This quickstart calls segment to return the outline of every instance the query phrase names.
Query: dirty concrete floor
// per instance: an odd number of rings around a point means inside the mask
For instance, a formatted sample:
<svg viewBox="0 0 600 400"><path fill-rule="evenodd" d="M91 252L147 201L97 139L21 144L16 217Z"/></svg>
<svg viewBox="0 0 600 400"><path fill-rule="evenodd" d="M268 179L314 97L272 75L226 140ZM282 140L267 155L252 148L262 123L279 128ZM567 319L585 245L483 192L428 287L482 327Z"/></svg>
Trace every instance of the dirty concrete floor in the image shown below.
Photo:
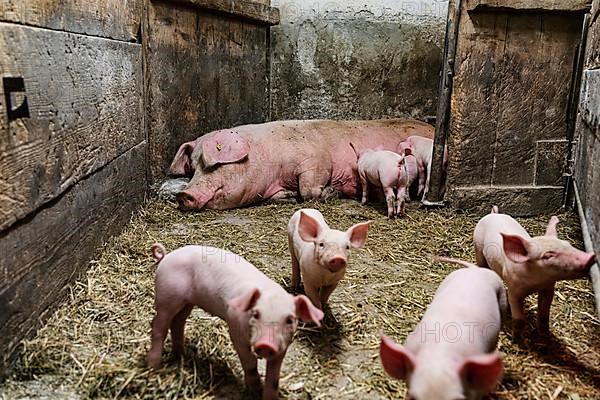
<svg viewBox="0 0 600 400"><path fill-rule="evenodd" d="M286 288L290 282L290 265L286 233L287 220L300 205L267 205L223 212L181 213L172 203L153 201L140 210L122 235L112 239L92 263L86 276L73 286L72 294L34 339L26 343L24 355L11 379L0 387L0 399L125 398L244 398L242 371L222 321L195 309L186 326L186 358L178 361L167 353L162 357L166 365L159 373L144 369L144 358L149 346L149 326L152 316L154 265L148 248L158 240L170 250L186 244L200 243L228 249L242 255ZM365 248L354 253L347 275L332 296L323 329L308 325L302 326L288 352L282 371L280 384L282 397L292 399L373 399L404 398L405 385L389 378L382 369L378 357L379 334L383 332L401 343L418 322L440 282L455 266L431 263L430 256L436 254L473 259L471 233L480 216L460 214L447 210L425 211L412 203L405 218L390 221L384 216L382 208L361 206L354 201L335 201L328 203L309 203L302 206L319 208L332 227L344 229L359 221L373 220ZM529 301L529 338L523 345L512 344L508 328L501 333L499 350L505 353L506 371L503 381L491 398L504 399L600 399L600 322L595 314L591 284L588 280L559 283L551 317L552 338L545 343L534 334L535 299ZM572 214L562 214L559 235L581 246L577 218ZM543 234L548 217L520 220L532 234Z"/></svg>

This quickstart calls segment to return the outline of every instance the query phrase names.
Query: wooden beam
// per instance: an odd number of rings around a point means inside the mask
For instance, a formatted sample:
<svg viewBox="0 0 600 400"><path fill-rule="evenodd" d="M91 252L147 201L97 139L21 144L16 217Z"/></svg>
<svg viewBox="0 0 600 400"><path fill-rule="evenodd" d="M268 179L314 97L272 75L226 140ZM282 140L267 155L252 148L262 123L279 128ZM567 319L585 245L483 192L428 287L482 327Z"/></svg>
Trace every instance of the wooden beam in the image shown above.
<svg viewBox="0 0 600 400"><path fill-rule="evenodd" d="M136 42L141 20L142 0L97 0L93 1L81 0L58 1L54 0L0 0L0 22L12 22L21 24L95 36L105 37L128 42Z"/></svg>
<svg viewBox="0 0 600 400"><path fill-rule="evenodd" d="M274 7L252 1L236 0L162 0L168 2L184 4L193 7L232 15L242 19L245 19L268 25L277 25L280 21L280 16L279 9Z"/></svg>
<svg viewBox="0 0 600 400"><path fill-rule="evenodd" d="M532 187L528 186L514 187L487 187L475 186L473 187L456 187L449 190L448 197L450 202L454 208L483 215L488 214L492 205L497 205L501 212L515 216L529 216L553 213L560 209L563 205L562 200L564 189L563 187Z"/></svg>
<svg viewBox="0 0 600 400"><path fill-rule="evenodd" d="M0 376L14 362L21 340L32 335L67 292L69 284L84 271L97 249L112 235L119 233L129 220L133 211L143 203L146 187L145 171L146 143L143 142L119 157L97 173L75 185L62 196L33 215L0 234L0 252L2 261L0 267L0 346L3 350L0 359Z"/></svg>
<svg viewBox="0 0 600 400"><path fill-rule="evenodd" d="M3 89L0 88L0 199L0 230L9 226L63 193L80 179L93 173L144 139L141 123L142 103L142 73L140 45L0 22L0 69L3 77L23 77L30 117L8 121Z"/></svg>
<svg viewBox="0 0 600 400"><path fill-rule="evenodd" d="M518 11L544 11L567 12L579 12L583 13L590 10L592 2L591 0L548 0L544 1L528 0L467 0L467 11L492 11L496 10L501 11L513 10Z"/></svg>

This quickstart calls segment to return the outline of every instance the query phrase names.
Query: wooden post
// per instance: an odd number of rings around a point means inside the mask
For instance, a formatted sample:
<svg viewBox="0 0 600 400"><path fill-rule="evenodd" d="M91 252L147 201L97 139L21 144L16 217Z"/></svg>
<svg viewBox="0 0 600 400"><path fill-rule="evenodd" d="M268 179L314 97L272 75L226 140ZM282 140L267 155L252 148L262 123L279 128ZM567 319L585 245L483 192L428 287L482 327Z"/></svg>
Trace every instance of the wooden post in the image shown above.
<svg viewBox="0 0 600 400"><path fill-rule="evenodd" d="M575 207L574 189L573 180L576 151L575 147L578 143L578 139L575 132L581 87L582 74L584 67L587 38L591 17L589 13L586 13L584 18L580 42L578 46L575 63L573 69L573 76L571 88L569 95L567 115L567 138L569 143L567 153L567 169L565 185L565 192L563 198L563 206L570 209Z"/></svg>
<svg viewBox="0 0 600 400"><path fill-rule="evenodd" d="M422 203L428 206L439 205L443 204L443 190L446 173L444 163L444 151L446 144L449 127L452 86L457 39L459 30L461 7L461 0L450 0L448 6L448 14L445 39L444 56L444 62L440 78L439 93L439 99L436 122L436 129L432 157L429 186L426 198Z"/></svg>

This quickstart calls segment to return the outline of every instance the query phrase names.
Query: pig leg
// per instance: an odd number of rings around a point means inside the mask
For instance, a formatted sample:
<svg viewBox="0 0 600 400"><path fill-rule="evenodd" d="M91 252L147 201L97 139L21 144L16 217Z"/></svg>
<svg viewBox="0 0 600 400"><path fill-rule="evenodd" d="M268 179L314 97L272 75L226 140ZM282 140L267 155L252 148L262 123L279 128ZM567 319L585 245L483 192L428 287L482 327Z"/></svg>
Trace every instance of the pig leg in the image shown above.
<svg viewBox="0 0 600 400"><path fill-rule="evenodd" d="M299 261L296 256L294 249L294 245L293 238L288 233L288 244L290 251L292 266L292 275L291 286L294 291L299 290L301 278L300 273L300 268Z"/></svg>
<svg viewBox="0 0 600 400"><path fill-rule="evenodd" d="M184 329L186 321L193 308L193 305L186 305L180 312L176 314L171 323L170 330L171 328L171 334L173 351L178 355L184 355Z"/></svg>
<svg viewBox="0 0 600 400"><path fill-rule="evenodd" d="M327 304L330 296L337 286L339 284L337 283L327 286L323 286L320 291L320 300L323 305Z"/></svg>
<svg viewBox="0 0 600 400"><path fill-rule="evenodd" d="M261 388L260 376L257 367L257 359L251 350L250 345L246 337L242 327L238 326L234 327L230 326L229 328L231 340L238 355L244 371L244 376L246 387L250 392L259 392Z"/></svg>
<svg viewBox="0 0 600 400"><path fill-rule="evenodd" d="M545 335L549 334L549 320L551 304L553 300L554 292L554 285L543 289L538 292L538 312L537 327L538 331L541 335Z"/></svg>
<svg viewBox="0 0 600 400"><path fill-rule="evenodd" d="M513 322L513 341L518 342L522 339L522 336L525 325L525 317L524 298L517 296L513 293L509 292L508 295L508 299L511 311Z"/></svg>
<svg viewBox="0 0 600 400"><path fill-rule="evenodd" d="M404 214L404 206L406 197L406 193L407 191L405 186L399 186L398 189L396 197L396 215L400 216Z"/></svg>
<svg viewBox="0 0 600 400"><path fill-rule="evenodd" d="M429 186L431 170L431 161L430 159L427 165L426 175L426 179L424 184L424 188L422 196L423 201L424 200L427 194Z"/></svg>
<svg viewBox="0 0 600 400"><path fill-rule="evenodd" d="M360 176L361 185L362 191L362 196L361 205L365 205L367 203L368 193L368 181L363 170L363 172L359 174Z"/></svg>
<svg viewBox="0 0 600 400"><path fill-rule="evenodd" d="M147 363L150 368L157 369L160 367L160 361L163 349L165 337L166 337L169 326L173 317L177 313L171 310L158 308L158 310L152 322L151 344L151 348L147 356Z"/></svg>
<svg viewBox="0 0 600 400"><path fill-rule="evenodd" d="M309 285L308 286L305 281L304 287L306 295L307 295L315 307L322 309L322 305L320 299L319 293L319 289L313 286Z"/></svg>
<svg viewBox="0 0 600 400"><path fill-rule="evenodd" d="M294 203L298 194L298 193L293 191L287 190L281 190L269 198L268 201L272 202L289 203Z"/></svg>
<svg viewBox="0 0 600 400"><path fill-rule="evenodd" d="M267 361L267 367L265 379L265 383L263 393L263 400L270 400L279 398L279 381L281 368L285 354L285 351L281 356L271 359Z"/></svg>
<svg viewBox="0 0 600 400"><path fill-rule="evenodd" d="M396 196L392 188L388 186L384 188L384 192L386 200L387 206L387 215L389 218L393 218L396 213L395 210Z"/></svg>
<svg viewBox="0 0 600 400"><path fill-rule="evenodd" d="M329 170L324 168L319 168L317 165L300 173L298 178L300 195L303 200L316 199L320 199L323 191L323 189L329 180L331 174Z"/></svg>
<svg viewBox="0 0 600 400"><path fill-rule="evenodd" d="M426 177L425 179L425 174L426 174L424 166L420 163L418 165L418 196L423 196L423 192L424 192Z"/></svg>

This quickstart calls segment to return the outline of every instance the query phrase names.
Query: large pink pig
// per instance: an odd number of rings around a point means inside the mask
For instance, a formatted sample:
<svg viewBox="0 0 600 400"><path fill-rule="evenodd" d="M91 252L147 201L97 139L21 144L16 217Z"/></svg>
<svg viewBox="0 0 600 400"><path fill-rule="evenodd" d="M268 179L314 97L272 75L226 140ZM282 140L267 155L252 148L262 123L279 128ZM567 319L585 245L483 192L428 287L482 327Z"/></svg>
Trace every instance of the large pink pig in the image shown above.
<svg viewBox="0 0 600 400"><path fill-rule="evenodd" d="M393 377L406 381L408 388L407 399L416 400L440 400L477 399L483 394L492 390L500 380L503 369L501 354L495 351L501 325L501 317L506 307L506 293L501 279L491 270L473 267L454 271L447 276L440 286L417 328L407 338L404 345L397 344L383 335L380 346L380 356L385 371Z"/></svg>
<svg viewBox="0 0 600 400"><path fill-rule="evenodd" d="M595 255L576 249L566 241L558 239L556 227L559 221L555 215L550 219L544 236L531 237L519 223L508 215L498 213L497 207L493 207L492 212L481 219L476 226L474 233L474 242L477 264L484 267L489 266L503 279L507 286L512 316L515 321L515 340L519 338L525 316L524 299L532 293L538 292L538 331L543 334L548 333L550 308L553 299L555 282L561 280L576 279L586 276L595 260Z"/></svg>
<svg viewBox="0 0 600 400"><path fill-rule="evenodd" d="M179 149L170 168L170 175L184 175L192 177L188 186L176 196L180 205L183 209L228 209L256 203L268 199L272 200L299 196L303 199L323 199L333 192L338 192L347 197L356 198L358 185L357 167L355 154L347 143L351 141L360 150L379 146L385 150L395 150L400 142L407 137L417 135L432 138L434 134L434 127L421 121L391 119L371 121L339 121L317 120L280 121L254 125L247 125L209 133L192 142L184 143Z"/></svg>
<svg viewBox="0 0 600 400"><path fill-rule="evenodd" d="M155 258L159 263L156 274L155 297L156 314L153 320L151 348L147 356L148 367L159 368L164 339L170 327L174 352L182 354L184 341L184 325L193 307L197 306L227 322L231 339L244 369L246 386L252 391L260 391L261 383L257 368L257 357L268 360L263 399L278 399L279 375L284 356L297 328L297 320L311 321L319 325L323 315L322 311L314 307L306 296L292 296L239 255L217 248L202 246L185 246L167 254L162 244L154 244L152 250Z"/></svg>

